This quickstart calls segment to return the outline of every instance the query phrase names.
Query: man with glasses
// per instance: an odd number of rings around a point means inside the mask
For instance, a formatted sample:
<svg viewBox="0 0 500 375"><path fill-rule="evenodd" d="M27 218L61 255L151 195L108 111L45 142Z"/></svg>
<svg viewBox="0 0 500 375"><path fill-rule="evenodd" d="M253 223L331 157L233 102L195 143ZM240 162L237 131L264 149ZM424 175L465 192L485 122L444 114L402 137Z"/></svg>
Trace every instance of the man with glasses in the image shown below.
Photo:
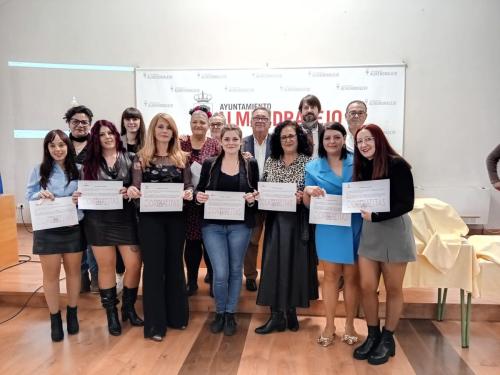
<svg viewBox="0 0 500 375"><path fill-rule="evenodd" d="M91 110L85 106L81 105L72 107L66 111L64 118L69 127L70 132L69 136L75 149L76 163L83 164L87 151L87 146L93 114ZM90 292L98 293L99 289L98 284L98 271L96 262L90 246L83 253L81 264L81 293ZM89 278L89 270L91 275Z"/></svg>
<svg viewBox="0 0 500 375"><path fill-rule="evenodd" d="M256 107L252 112L251 119L252 135L248 136L243 139L242 151L245 153L245 157L253 157L257 160L259 171L259 179L261 179L263 174L265 160L270 156L270 138L268 135L271 124L271 111L265 107ZM258 275L256 267L257 263L258 249L259 242L263 231L265 218L263 211L258 211L256 215L256 225L253 230L250 242L245 256L244 265L244 273L246 280L246 289L250 291L257 291L257 286L256 279Z"/></svg>
<svg viewBox="0 0 500 375"><path fill-rule="evenodd" d="M321 111L321 104L318 98L314 95L307 95L300 101L299 106L299 110L302 116L303 121L300 125L306 133L308 137L309 141L313 146L313 158L316 158L318 155L318 148L319 132L323 129L323 125L318 122L318 117Z"/></svg>
<svg viewBox="0 0 500 375"><path fill-rule="evenodd" d="M70 134L69 135L75 149L76 155L76 161L78 164L82 164L85 158L87 149L87 145L93 114L91 110L85 106L81 105L80 106L70 107L65 114L64 118L69 126Z"/></svg>
<svg viewBox="0 0 500 375"><path fill-rule="evenodd" d="M348 126L349 131L346 138L346 147L350 152L354 152L354 137L358 129L365 123L367 116L367 106L363 101L359 100L355 100L350 102L347 106L345 115Z"/></svg>

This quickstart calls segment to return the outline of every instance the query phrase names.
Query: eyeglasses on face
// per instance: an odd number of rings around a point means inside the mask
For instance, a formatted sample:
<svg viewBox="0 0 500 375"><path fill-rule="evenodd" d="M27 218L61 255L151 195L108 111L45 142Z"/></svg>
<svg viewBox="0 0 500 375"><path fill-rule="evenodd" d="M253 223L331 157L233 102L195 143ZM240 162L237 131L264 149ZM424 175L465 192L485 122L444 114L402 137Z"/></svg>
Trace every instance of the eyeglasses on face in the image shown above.
<svg viewBox="0 0 500 375"><path fill-rule="evenodd" d="M290 135L280 136L281 143L282 142L284 142L293 140L296 136L296 134L288 134Z"/></svg>
<svg viewBox="0 0 500 375"><path fill-rule="evenodd" d="M366 111L355 111L353 110L348 112L349 116L353 117L356 116L360 117L366 114Z"/></svg>
<svg viewBox="0 0 500 375"><path fill-rule="evenodd" d="M366 144L373 143L374 143L375 138L373 137L366 137L363 139L358 139L356 142L357 146L361 146L364 142Z"/></svg>
<svg viewBox="0 0 500 375"><path fill-rule="evenodd" d="M218 129L223 127L223 123L221 122L213 122L208 125L212 128Z"/></svg>
<svg viewBox="0 0 500 375"><path fill-rule="evenodd" d="M252 120L255 122L268 122L269 120L270 119L266 117L257 116L252 118Z"/></svg>
<svg viewBox="0 0 500 375"><path fill-rule="evenodd" d="M70 125L75 126L77 126L81 124L83 126L89 126L90 124L91 123L87 120L80 120L72 118L71 120L70 118Z"/></svg>

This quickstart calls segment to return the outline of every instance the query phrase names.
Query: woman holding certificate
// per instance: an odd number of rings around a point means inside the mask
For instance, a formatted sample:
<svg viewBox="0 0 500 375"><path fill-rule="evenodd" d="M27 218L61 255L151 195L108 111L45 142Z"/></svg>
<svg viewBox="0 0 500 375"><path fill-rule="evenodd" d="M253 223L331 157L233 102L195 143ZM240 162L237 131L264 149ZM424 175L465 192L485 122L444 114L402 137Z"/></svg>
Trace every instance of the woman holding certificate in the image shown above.
<svg viewBox="0 0 500 375"><path fill-rule="evenodd" d="M188 325L189 313L182 256L185 233L185 217L182 211L182 201L191 201L193 197L191 178L187 154L180 149L178 131L175 121L169 114L159 113L152 118L147 133L144 146L135 157L133 168L133 183L127 191L130 198L141 198L141 211L139 215L139 237L144 263L143 286L144 295L143 300L145 320L144 337L157 341L162 341L168 327L183 329ZM181 184L177 200L180 205L180 211L154 210L157 212L146 212L146 193L140 189L144 183L166 188Z"/></svg>
<svg viewBox="0 0 500 375"><path fill-rule="evenodd" d="M351 223L347 224L340 222L336 225L317 224L315 233L316 247L318 257L322 262L324 274L322 285L322 293L325 310L326 325L317 342L324 347L333 344L335 336L335 312L339 295L338 288L338 280L343 274L345 283L344 294L346 315L345 332L341 340L351 346L359 340L354 328L354 320L357 303L358 283L357 252L361 230L362 220L359 214L349 214ZM339 123L325 124L324 130L320 132L319 137L318 158L313 160L306 165L304 197L305 206L310 206L312 197L323 197L327 194L339 197L342 195L342 183L352 181L353 165L353 155L346 149L346 129ZM341 205L337 205L338 215L341 216Z"/></svg>
<svg viewBox="0 0 500 375"><path fill-rule="evenodd" d="M221 131L221 140L222 150L219 156L205 160L202 167L200 179L196 192L196 201L199 205L204 204L205 217L202 228L203 240L212 263L213 269L213 292L215 297L216 311L216 316L210 327L212 333L218 333L224 330L224 335L231 336L236 332L236 322L234 318L241 288L243 263L252 230L255 224L255 200L257 184L259 177L258 166L255 159L246 160L241 154L242 136L241 128L224 126ZM219 202L214 216L207 215L215 203ZM217 192L226 193L228 199L217 200ZM237 218L233 217L234 212L241 214Z"/></svg>
<svg viewBox="0 0 500 375"><path fill-rule="evenodd" d="M220 147L219 142L215 139L207 137L207 132L209 128L209 121L212 116L212 114L207 106L199 105L189 111L191 118L190 123L192 134L191 136L183 137L180 141L182 150L189 154L189 163L192 174L193 183L195 188L200 177L201 166L206 159L218 155L220 151ZM186 230L186 241L184 255L187 271L187 287L188 295L193 295L198 289L198 273L202 254L207 268L207 274L204 281L211 284L212 276L212 270L211 263L206 251L204 251L201 228L202 224L202 209L193 202L187 205L186 210L187 225ZM210 287L210 293L212 293L212 288Z"/></svg>
<svg viewBox="0 0 500 375"><path fill-rule="evenodd" d="M308 142L307 136L295 121L284 121L277 126L271 137L271 154L265 163L262 181L276 183L296 183L296 212L274 211L268 211L266 216L264 244L261 277L256 304L270 306L271 310L271 316L265 324L254 331L259 334L266 334L276 331L282 331L287 328L295 332L300 328L296 313L296 307L309 307L309 301L318 298L318 290L316 256L313 248L309 244L309 227L307 210L302 203L304 184L305 164L311 160L312 148Z"/></svg>
<svg viewBox="0 0 500 375"><path fill-rule="evenodd" d="M137 316L134 305L136 301L142 262L138 246L136 213L134 204L126 196L127 188L131 183L132 154L128 153L123 147L119 133L114 125L106 120L99 120L94 125L91 131L87 155L83 165L83 180L105 182L118 181L122 182L123 187L115 193L123 195L123 209L85 209L85 232L89 243L92 247L98 266L100 295L102 304L106 310L109 334L114 335L121 335L121 329L116 306L119 302L117 296L115 271L116 265L116 245L123 258L126 269L124 278L123 297L121 312L123 321L129 320L133 326L143 326L143 320ZM73 196L84 198L86 193L77 192ZM100 184L105 187L105 183Z"/></svg>
<svg viewBox="0 0 500 375"><path fill-rule="evenodd" d="M80 330L77 315L77 305L80 288L80 265L83 251L86 247L85 238L79 225L73 225L33 231L33 254L39 255L43 273L43 284L45 298L50 312L51 328L51 337L53 341L61 341L64 336L61 314L59 307L59 293L61 258L66 274L66 285L68 300L67 312L66 317L68 334L76 334ZM53 200L60 197L70 197L77 188L77 183L79 172L76 165L73 146L67 135L62 130L52 130L45 136L43 147L44 153L42 163L33 169L27 186L26 197L29 201L38 201L41 206L45 200ZM78 210L78 221L83 220L83 213Z"/></svg>
<svg viewBox="0 0 500 375"><path fill-rule="evenodd" d="M362 300L368 328L368 336L365 342L353 352L354 358L361 360L367 359L370 364L378 365L387 362L390 356L395 356L395 345L393 334L397 326L403 306L403 296L402 285L407 263L416 260L415 242L413 237L411 220L407 213L413 209L414 199L414 187L410 165L393 150L380 127L371 124L360 127L355 136L355 158L353 180L362 181L390 179L390 212L380 212L360 211L364 220L358 253ZM385 327L380 332L378 313L378 296L377 292L381 273L383 276L386 293L386 314Z"/></svg>

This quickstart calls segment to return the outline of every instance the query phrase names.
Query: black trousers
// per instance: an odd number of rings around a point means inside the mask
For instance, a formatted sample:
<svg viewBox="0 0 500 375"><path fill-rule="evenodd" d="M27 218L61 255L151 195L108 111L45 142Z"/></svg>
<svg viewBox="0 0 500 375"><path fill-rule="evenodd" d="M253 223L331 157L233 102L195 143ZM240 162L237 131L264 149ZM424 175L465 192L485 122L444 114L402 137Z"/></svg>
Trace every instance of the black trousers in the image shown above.
<svg viewBox="0 0 500 375"><path fill-rule="evenodd" d="M202 240L186 240L184 254L184 258L186 265L188 282L195 284L197 283L198 275L199 268L202 256L203 256L205 263L207 267L207 272L211 280L212 278L212 266L207 252L204 248Z"/></svg>
<svg viewBox="0 0 500 375"><path fill-rule="evenodd" d="M186 289L182 256L185 237L185 224L182 212L164 213L140 213L139 222L139 236L144 265L143 276L143 301L145 326L144 327L144 337L151 337L155 335L165 336L167 327L182 328L187 326L189 317L189 308Z"/></svg>

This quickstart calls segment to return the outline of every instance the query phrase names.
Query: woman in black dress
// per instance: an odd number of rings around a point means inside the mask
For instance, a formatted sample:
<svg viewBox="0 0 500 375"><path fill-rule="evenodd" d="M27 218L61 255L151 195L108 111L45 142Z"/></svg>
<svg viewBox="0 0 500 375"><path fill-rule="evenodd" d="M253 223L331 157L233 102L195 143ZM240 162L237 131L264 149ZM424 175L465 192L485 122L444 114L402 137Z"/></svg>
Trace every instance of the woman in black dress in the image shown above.
<svg viewBox="0 0 500 375"><path fill-rule="evenodd" d="M121 335L121 329L116 306L119 302L117 298L115 269L116 265L116 255L115 246L119 249L124 261L126 269L124 280L122 312L122 321L130 320L131 324L135 326L143 326L143 320L137 316L134 305L137 297L142 261L138 246L136 213L134 203L130 202L126 194L127 188L131 183L132 154L128 153L123 147L119 134L114 124L106 120L99 120L92 126L87 154L83 165L82 174L84 180L117 181L123 181L123 186L119 192L124 198L123 209L113 210L85 210L85 231L88 243L91 245L98 264L99 285L102 305L106 309L109 333L113 335ZM73 197L81 196L81 192L76 192Z"/></svg>
<svg viewBox="0 0 500 375"><path fill-rule="evenodd" d="M318 289L316 257L314 249L309 243L310 236L308 218L308 212L302 201L304 187L305 165L310 159L312 151L306 135L295 121L285 121L277 126L271 137L271 155L266 161L262 180L267 182L284 183L297 183L296 197L297 201L297 207L296 212L288 212L268 211L266 217L262 269L257 300L257 304L271 307L271 316L265 324L254 331L259 334L266 334L275 331L282 331L287 327L294 332L300 328L296 313L296 307L309 307L309 301L318 298Z"/></svg>
<svg viewBox="0 0 500 375"><path fill-rule="evenodd" d="M144 293L143 299L145 319L144 337L157 341L161 341L166 333L167 326L174 328L184 328L188 325L189 312L182 256L185 233L185 221L184 212L175 212L140 212L139 217L139 238L144 260L143 289ZM177 127L174 120L169 114L159 113L151 121L147 134L144 147L139 152L134 161L133 172L133 185L128 188L128 195L132 198L139 198L141 183L184 183L183 199L190 202L193 198L193 193L188 159L188 155L180 149Z"/></svg>

